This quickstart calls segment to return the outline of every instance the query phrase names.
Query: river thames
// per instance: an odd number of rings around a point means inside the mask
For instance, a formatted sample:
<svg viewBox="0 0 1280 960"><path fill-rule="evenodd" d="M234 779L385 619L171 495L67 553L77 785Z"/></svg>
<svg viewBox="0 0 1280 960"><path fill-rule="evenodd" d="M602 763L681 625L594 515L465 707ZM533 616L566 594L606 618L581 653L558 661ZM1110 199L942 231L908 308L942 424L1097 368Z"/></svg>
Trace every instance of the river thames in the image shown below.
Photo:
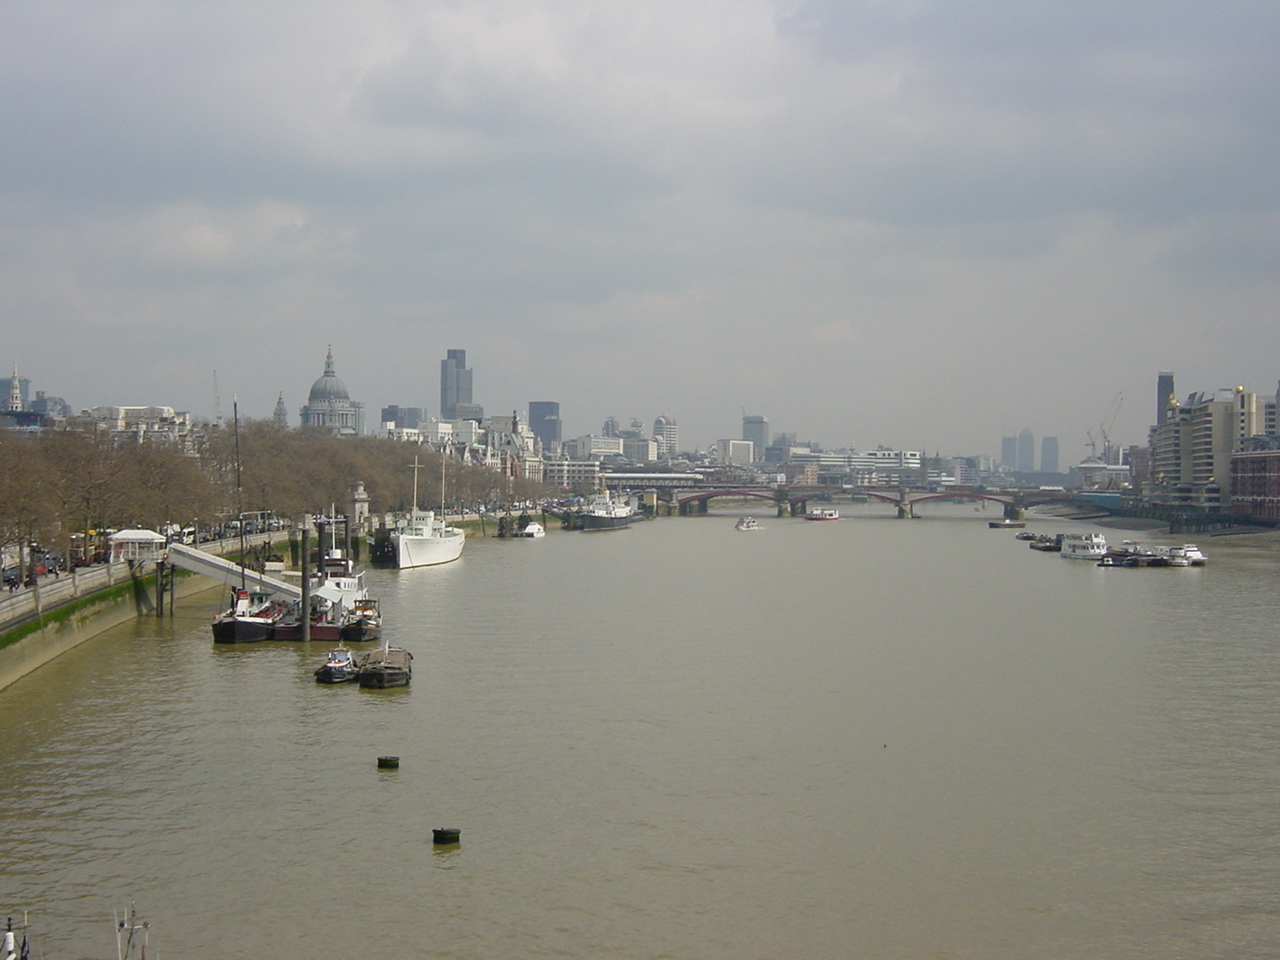
<svg viewBox="0 0 1280 960"><path fill-rule="evenodd" d="M461 561L441 568L369 572L393 641L416 654L412 687L379 692L313 682L328 644L213 645L208 623L225 599L220 589L182 601L171 621L141 620L99 636L0 693L0 910L29 910L46 958L113 958L112 912L133 900L152 925L149 958L616 958L845 960L853 958L1274 958L1280 944L1280 652L1275 603L1280 553L1249 538L1202 538L1206 568L1114 570L1032 551L970 506L936 505L914 522L890 519L886 510L840 504L844 518L825 524L759 514L763 530L735 532L732 514L660 519L621 532L551 534L542 541L472 540ZM1097 529L1087 524L1031 519L1032 532ZM460 828L460 845L433 847L434 827ZM377 768L384 754L400 756L399 770Z"/></svg>

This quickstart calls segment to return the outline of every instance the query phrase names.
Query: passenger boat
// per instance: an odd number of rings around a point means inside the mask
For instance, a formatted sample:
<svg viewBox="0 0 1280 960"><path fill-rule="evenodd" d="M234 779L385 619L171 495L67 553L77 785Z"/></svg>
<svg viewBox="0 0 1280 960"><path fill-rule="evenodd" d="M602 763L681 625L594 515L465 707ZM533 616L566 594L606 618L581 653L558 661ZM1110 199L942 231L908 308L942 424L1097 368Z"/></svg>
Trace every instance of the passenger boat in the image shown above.
<svg viewBox="0 0 1280 960"><path fill-rule="evenodd" d="M1065 559L1087 560L1097 562L1107 553L1106 537L1100 533L1069 533L1063 535L1060 554Z"/></svg>
<svg viewBox="0 0 1280 960"><path fill-rule="evenodd" d="M1206 554L1195 544L1186 543L1176 548L1170 548L1179 550L1187 559L1190 566L1203 566L1207 564L1208 558Z"/></svg>
<svg viewBox="0 0 1280 960"><path fill-rule="evenodd" d="M404 648L392 647L388 645L367 655L361 664L357 676L359 686L365 688L388 688L409 685L412 673L412 654Z"/></svg>
<svg viewBox="0 0 1280 960"><path fill-rule="evenodd" d="M214 641L220 643L238 643L264 641L273 639L277 625L284 619L288 608L284 602L272 599L269 593L238 589L233 592L231 607L214 619L212 629Z"/></svg>
<svg viewBox="0 0 1280 960"><path fill-rule="evenodd" d="M643 516L631 501L615 501L605 489L591 498L581 514L582 526L583 531L589 531L624 528Z"/></svg>
<svg viewBox="0 0 1280 960"><path fill-rule="evenodd" d="M321 667L317 668L314 674L317 682L331 684L342 683L356 678L359 671L359 665L352 651L344 646L340 646L330 651Z"/></svg>
<svg viewBox="0 0 1280 960"><path fill-rule="evenodd" d="M830 508L818 508L809 511L805 516L805 520L812 521L817 521L838 520L840 517L839 510Z"/></svg>
<svg viewBox="0 0 1280 960"><path fill-rule="evenodd" d="M761 529L756 518L749 516L745 516L738 519L735 525L735 530L746 531L751 531Z"/></svg>
<svg viewBox="0 0 1280 960"><path fill-rule="evenodd" d="M417 498L418 465L416 458L414 463L413 508L408 519L391 534L397 566L402 569L443 564L457 560L465 547L465 533L462 529L446 525L443 516L443 507L439 517L432 511L419 509ZM444 488L443 479L444 461L442 456L441 465L442 476L441 483L442 497Z"/></svg>

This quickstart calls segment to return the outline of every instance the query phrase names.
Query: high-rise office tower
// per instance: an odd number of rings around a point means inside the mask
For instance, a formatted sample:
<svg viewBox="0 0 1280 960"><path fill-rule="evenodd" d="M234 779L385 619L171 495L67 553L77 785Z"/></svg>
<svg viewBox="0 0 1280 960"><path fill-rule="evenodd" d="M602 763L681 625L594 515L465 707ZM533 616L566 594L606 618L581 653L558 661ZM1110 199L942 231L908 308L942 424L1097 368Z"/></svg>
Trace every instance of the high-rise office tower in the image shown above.
<svg viewBox="0 0 1280 960"><path fill-rule="evenodd" d="M663 414L655 419L653 431L654 439L659 442L659 460L669 460L675 458L678 454L678 428L675 418Z"/></svg>
<svg viewBox="0 0 1280 960"><path fill-rule="evenodd" d="M742 439L751 441L754 445L753 459L758 462L764 459L765 451L768 445L769 433L769 420L762 416L744 416L742 422Z"/></svg>
<svg viewBox="0 0 1280 960"><path fill-rule="evenodd" d="M1017 471L1028 473L1035 471L1035 452L1034 435L1026 428L1017 436Z"/></svg>
<svg viewBox="0 0 1280 960"><path fill-rule="evenodd" d="M466 366L466 350L450 349L441 363L441 407L440 418L448 420L460 419L483 420L483 408L473 402L472 387L472 370Z"/></svg>
<svg viewBox="0 0 1280 960"><path fill-rule="evenodd" d="M1046 437L1041 440L1041 460L1040 471L1044 473L1059 473L1059 454L1057 437Z"/></svg>
<svg viewBox="0 0 1280 960"><path fill-rule="evenodd" d="M1001 452L1000 463L1010 469L1016 469L1017 465L1017 445L1018 441L1016 436L1003 436L1001 444Z"/></svg>
<svg viewBox="0 0 1280 960"><path fill-rule="evenodd" d="M1175 394L1174 372L1170 371L1162 371L1158 373L1157 398L1157 408L1155 424L1159 425L1165 422L1169 405Z"/></svg>
<svg viewBox="0 0 1280 960"><path fill-rule="evenodd" d="M558 454L562 443L562 425L560 417L560 407L558 402L542 401L529 402L529 426L542 445L544 454Z"/></svg>

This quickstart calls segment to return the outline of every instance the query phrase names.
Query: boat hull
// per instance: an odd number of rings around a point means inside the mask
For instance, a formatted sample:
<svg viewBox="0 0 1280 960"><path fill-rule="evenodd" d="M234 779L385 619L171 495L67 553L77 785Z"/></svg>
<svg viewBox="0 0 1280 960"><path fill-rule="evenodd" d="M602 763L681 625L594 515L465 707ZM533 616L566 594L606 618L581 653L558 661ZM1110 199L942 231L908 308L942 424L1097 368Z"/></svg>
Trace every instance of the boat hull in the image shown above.
<svg viewBox="0 0 1280 960"><path fill-rule="evenodd" d="M430 537L405 534L394 535L393 540L396 550L397 566L402 569L443 564L457 560L460 556L465 545L465 535L461 530L456 533L441 537Z"/></svg>
<svg viewBox="0 0 1280 960"><path fill-rule="evenodd" d="M640 514L634 513L618 516L609 516L584 513L582 517L582 529L586 531L592 531L624 528L639 519Z"/></svg>
<svg viewBox="0 0 1280 960"><path fill-rule="evenodd" d="M357 678L359 687L378 689L406 686L410 683L410 673L402 669L374 667L362 669Z"/></svg>
<svg viewBox="0 0 1280 960"><path fill-rule="evenodd" d="M362 621L353 621L344 624L340 631L340 639L345 642L367 642L381 639L381 624Z"/></svg>
<svg viewBox="0 0 1280 960"><path fill-rule="evenodd" d="M213 622L213 640L219 643L242 643L266 641L274 638L275 622L268 619L249 617L223 617Z"/></svg>

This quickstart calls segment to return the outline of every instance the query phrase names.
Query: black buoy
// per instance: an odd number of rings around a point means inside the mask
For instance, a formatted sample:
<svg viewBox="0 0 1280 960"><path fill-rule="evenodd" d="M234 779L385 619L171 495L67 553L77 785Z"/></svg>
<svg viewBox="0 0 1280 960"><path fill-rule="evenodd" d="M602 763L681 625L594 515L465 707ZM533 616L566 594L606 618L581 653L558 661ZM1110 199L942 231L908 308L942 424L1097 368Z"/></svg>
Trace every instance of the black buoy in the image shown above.
<svg viewBox="0 0 1280 960"><path fill-rule="evenodd" d="M399 756L379 756L377 762L378 768L391 769L399 767Z"/></svg>
<svg viewBox="0 0 1280 960"><path fill-rule="evenodd" d="M433 836L433 843L438 845L460 843L460 829L444 828L438 828L432 830Z"/></svg>

